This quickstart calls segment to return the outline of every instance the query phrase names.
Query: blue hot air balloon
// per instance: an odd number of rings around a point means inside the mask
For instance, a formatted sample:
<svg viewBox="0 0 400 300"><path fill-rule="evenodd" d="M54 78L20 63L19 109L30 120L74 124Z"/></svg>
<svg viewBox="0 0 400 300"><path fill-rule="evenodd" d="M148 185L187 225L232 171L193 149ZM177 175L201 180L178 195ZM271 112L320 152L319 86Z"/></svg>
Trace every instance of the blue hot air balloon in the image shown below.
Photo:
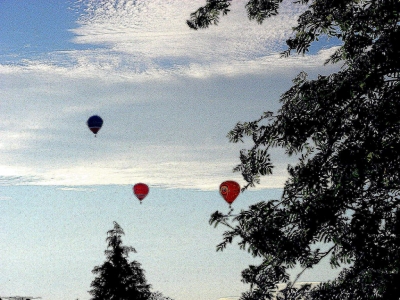
<svg viewBox="0 0 400 300"><path fill-rule="evenodd" d="M96 135L101 128L103 124L103 121L101 117L97 115L92 115L87 121L87 125L92 132Z"/></svg>

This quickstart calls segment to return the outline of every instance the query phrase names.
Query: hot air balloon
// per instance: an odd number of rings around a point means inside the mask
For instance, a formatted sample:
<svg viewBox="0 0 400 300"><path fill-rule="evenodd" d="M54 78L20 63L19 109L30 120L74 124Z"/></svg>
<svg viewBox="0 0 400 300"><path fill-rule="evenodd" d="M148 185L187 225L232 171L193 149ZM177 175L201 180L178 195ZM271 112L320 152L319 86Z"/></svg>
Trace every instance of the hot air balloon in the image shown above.
<svg viewBox="0 0 400 300"><path fill-rule="evenodd" d="M229 205L231 208L231 205L240 193L240 186L237 182L229 180L230 181L226 181L220 184L220 194Z"/></svg>
<svg viewBox="0 0 400 300"><path fill-rule="evenodd" d="M97 115L92 115L87 121L87 125L89 128L95 135L95 137L97 133L101 128L103 124L103 121L101 117Z"/></svg>
<svg viewBox="0 0 400 300"><path fill-rule="evenodd" d="M142 183L138 183L133 186L133 192L138 199L139 199L140 203L142 203L141 201L146 197L149 192L149 188L146 184Z"/></svg>

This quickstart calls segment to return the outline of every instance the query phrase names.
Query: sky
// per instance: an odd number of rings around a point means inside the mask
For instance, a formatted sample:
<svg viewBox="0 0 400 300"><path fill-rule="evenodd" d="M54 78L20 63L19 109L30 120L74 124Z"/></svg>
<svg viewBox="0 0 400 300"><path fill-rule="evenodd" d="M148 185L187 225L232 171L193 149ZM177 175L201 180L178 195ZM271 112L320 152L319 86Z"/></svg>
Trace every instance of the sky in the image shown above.
<svg viewBox="0 0 400 300"><path fill-rule="evenodd" d="M103 263L106 233L116 220L126 232L124 242L135 247L139 252L131 257L141 263L153 288L176 300L207 300L239 295L248 288L240 282L240 270L257 261L234 245L221 254L214 249L222 239L223 228L215 229L207 224L210 214L216 210L229 211L217 190L221 181L232 180L245 184L240 174L231 172L239 160L239 150L251 146L250 141L240 144L230 144L226 136L236 123L255 120L265 111L278 111L279 96L291 86L292 80L300 71L306 71L311 78L336 71L337 66L323 65L336 46L332 41L321 41L304 56L279 57L303 7L284 1L279 15L261 24L247 20L244 0L231 0L231 12L208 30L192 30L185 24L191 13L204 4L206 0L83 0L49 1L0 0L0 296L29 295L55 300L88 299L93 266ZM286 166L293 161L277 150L272 155L276 167L273 175L263 178L259 186L241 194L234 203L235 212L261 200L278 199L287 174ZM150 185L150 193L141 206L134 198L131 187L139 181ZM105 121L96 138L86 126L87 119L96 113ZM324 269L306 274L304 280L321 281L334 276Z"/></svg>

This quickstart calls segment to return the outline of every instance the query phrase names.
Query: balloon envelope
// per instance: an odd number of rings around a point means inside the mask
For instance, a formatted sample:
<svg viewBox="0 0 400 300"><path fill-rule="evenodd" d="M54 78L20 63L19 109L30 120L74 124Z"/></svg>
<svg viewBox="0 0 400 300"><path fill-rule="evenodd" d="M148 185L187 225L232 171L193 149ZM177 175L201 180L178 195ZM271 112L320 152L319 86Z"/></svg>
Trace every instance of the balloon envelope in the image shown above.
<svg viewBox="0 0 400 300"><path fill-rule="evenodd" d="M149 192L149 188L146 184L142 183L138 183L133 186L133 192L137 198L141 201L146 197Z"/></svg>
<svg viewBox="0 0 400 300"><path fill-rule="evenodd" d="M103 124L103 121L101 117L96 115L92 115L87 121L87 125L91 131L95 134L100 130Z"/></svg>
<svg viewBox="0 0 400 300"><path fill-rule="evenodd" d="M229 180L230 181L226 181L220 184L220 192L221 196L225 199L226 202L230 204L234 202L235 198L236 199L240 192L240 186L237 182Z"/></svg>

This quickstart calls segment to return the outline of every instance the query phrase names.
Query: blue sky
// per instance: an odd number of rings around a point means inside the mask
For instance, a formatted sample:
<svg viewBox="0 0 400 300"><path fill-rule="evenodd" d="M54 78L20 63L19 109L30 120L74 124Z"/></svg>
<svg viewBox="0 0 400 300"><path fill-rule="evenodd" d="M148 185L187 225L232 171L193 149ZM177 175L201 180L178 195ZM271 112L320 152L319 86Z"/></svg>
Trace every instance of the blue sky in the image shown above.
<svg viewBox="0 0 400 300"><path fill-rule="evenodd" d="M76 45L71 41L74 36L70 29L76 27L76 19L78 15L77 11L72 9L71 2L67 1L43 1L1 1L0 4L2 15L0 23L1 27L0 31L1 35L1 57L2 61L17 61L22 58L31 57L52 51L61 50L76 49Z"/></svg>
<svg viewBox="0 0 400 300"><path fill-rule="evenodd" d="M124 243L135 247L137 254L131 254L130 258L139 261L146 272L147 281L157 290L174 299L180 300L189 299L217 299L227 296L237 296L248 288L240 282L241 271L249 265L259 262L245 251L241 251L235 243L224 252L216 252L215 247L222 239L223 227L214 228L208 225L209 216L216 210L228 212L229 208L216 191L202 191L153 188L141 204L132 194L130 186L114 185L110 186L83 186L74 188L47 186L3 186L0 203L1 214L0 247L0 288L1 296L25 295L40 296L44 299L89 299L90 284L94 277L91 273L92 268L104 262L104 251L106 247L106 232L112 228L113 221L117 221L125 231ZM234 213L260 201L279 198L281 190L277 189L247 192L239 196L233 204ZM330 279L337 272L328 268L326 263L321 267L305 273L302 277L301 281L318 281Z"/></svg>
<svg viewBox="0 0 400 300"><path fill-rule="evenodd" d="M88 299L92 268L103 261L104 239L114 220L119 222L126 232L126 243L135 246L139 253L133 257L142 263L154 288L177 300L207 300L229 295L237 295L246 288L240 282L240 271L254 260L234 246L225 253L215 253L215 245L220 241L222 231L211 228L208 224L209 215L217 209L228 209L218 193L218 185L225 180L232 179L244 184L240 174L232 173L232 169L238 162L239 150L249 144L229 144L226 134L237 122L254 120L267 110L276 111L279 107L279 96L289 88L294 77L303 69L312 77L334 71L338 67L322 65L334 48L334 43L316 45L308 55L283 59L279 56L302 8L284 0L280 15L260 25L247 20L243 0L232 1L231 14L221 19L220 24L207 30L193 31L185 23L191 12L204 4L204 0L120 0L44 1L1 0L0 9L0 221L2 225L0 233L0 296L30 294L53 300L74 299ZM274 174L262 180L261 185L239 197L236 209L245 208L252 203L276 197L287 176L286 167L292 160L276 150L272 155L276 165ZM131 186L138 182L146 182L151 188L151 194L140 207L131 194ZM99 114L105 121L96 139L86 126L86 120L93 114ZM305 279L317 281L331 276L316 272Z"/></svg>

